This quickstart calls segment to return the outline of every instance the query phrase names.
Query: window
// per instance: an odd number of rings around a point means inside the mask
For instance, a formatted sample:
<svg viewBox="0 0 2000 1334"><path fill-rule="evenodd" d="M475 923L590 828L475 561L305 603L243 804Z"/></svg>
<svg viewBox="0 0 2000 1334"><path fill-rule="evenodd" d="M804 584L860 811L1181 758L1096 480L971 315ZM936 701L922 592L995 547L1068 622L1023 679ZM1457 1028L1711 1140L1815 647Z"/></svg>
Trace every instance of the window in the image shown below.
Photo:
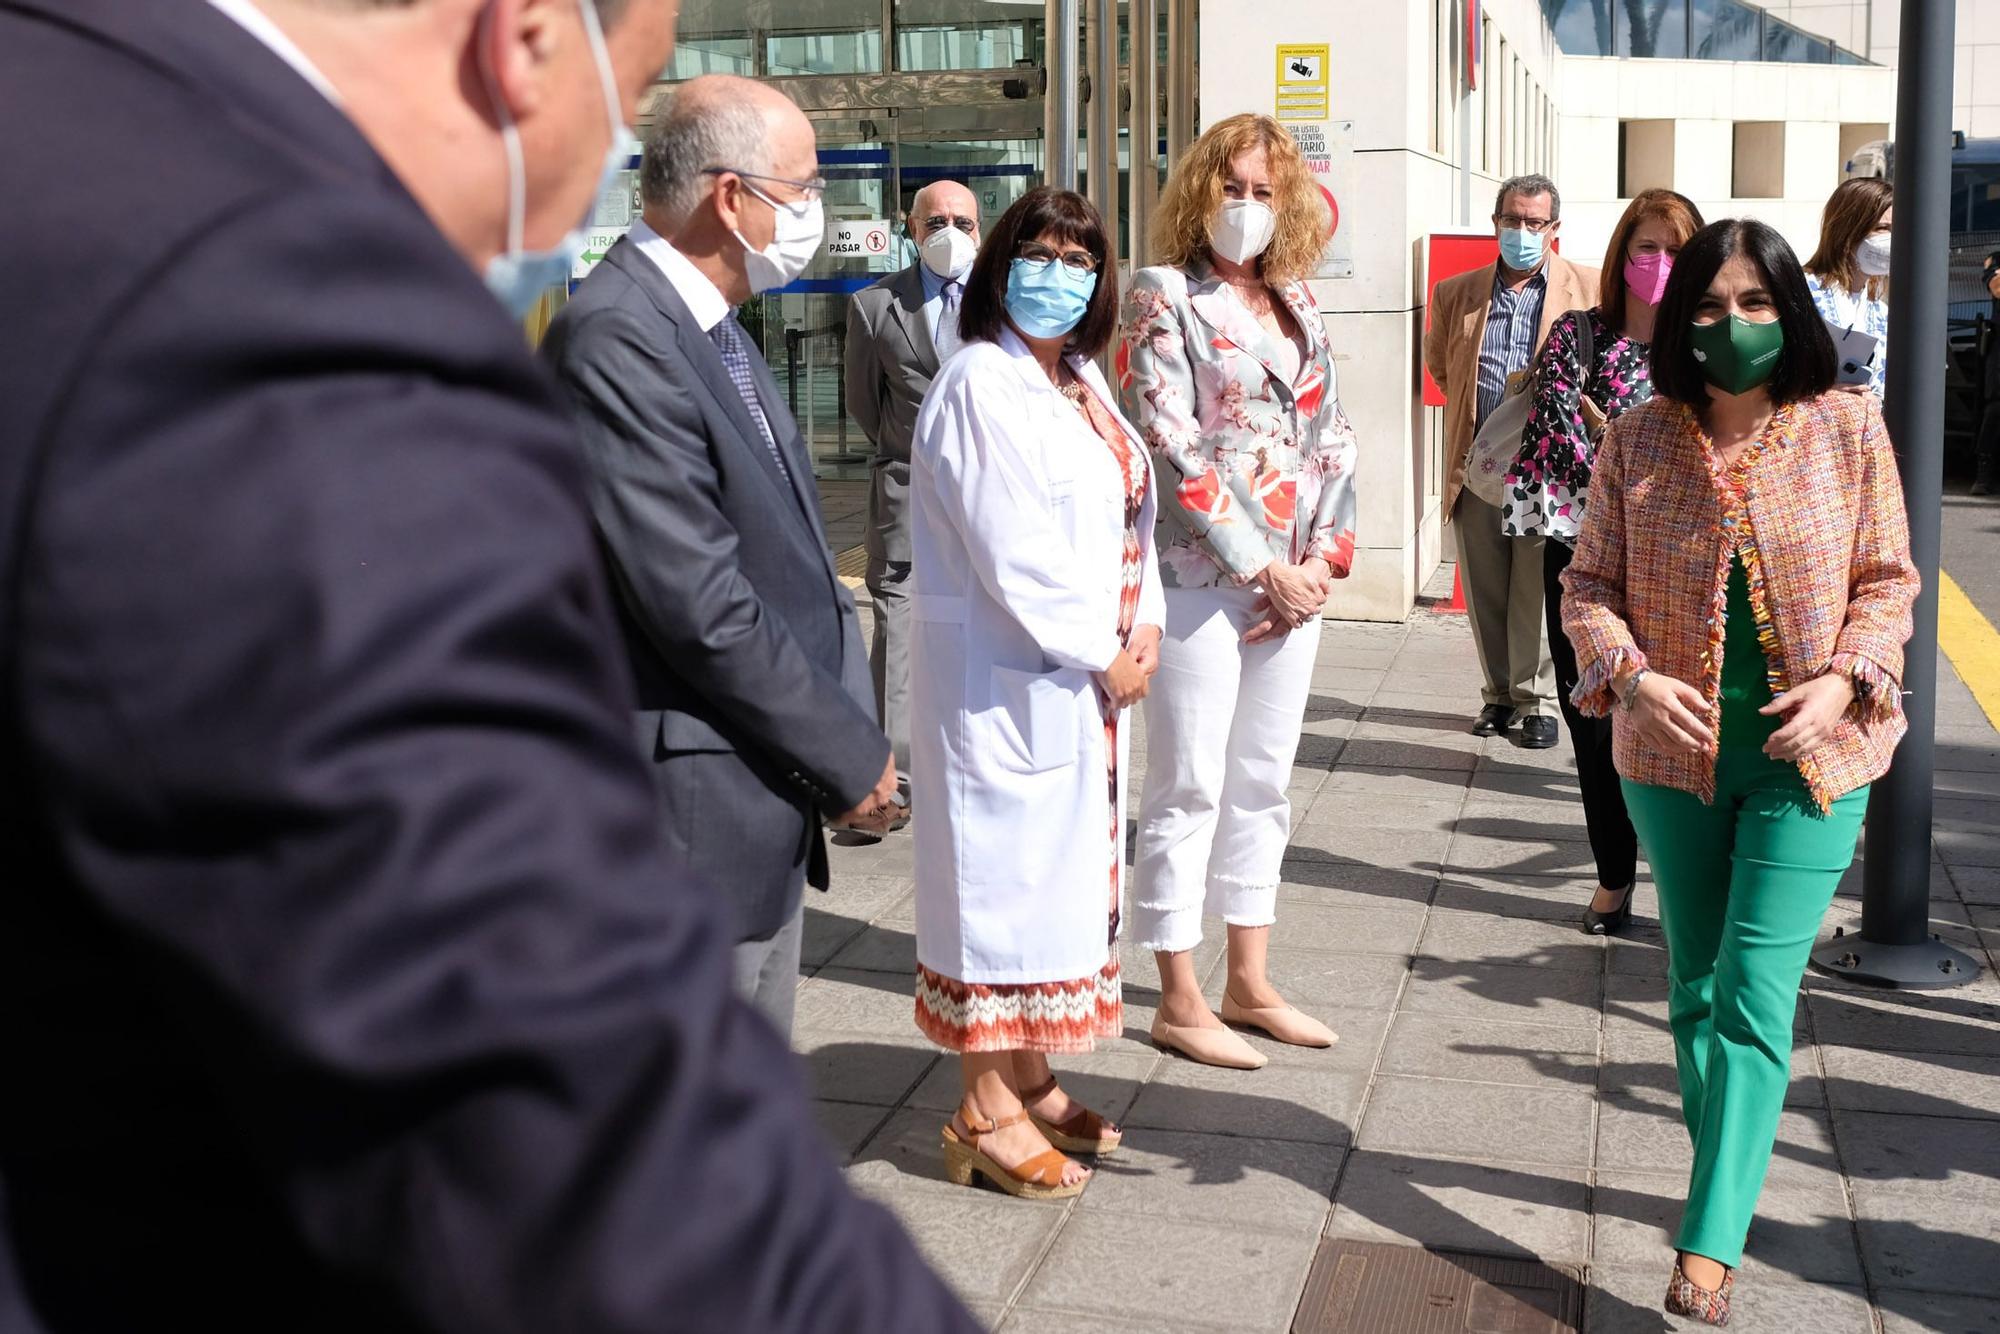
<svg viewBox="0 0 2000 1334"><path fill-rule="evenodd" d="M1042 54L1042 10L993 5L985 0L895 0L895 68L908 71L1011 68L1019 62L1039 62Z"/></svg>
<svg viewBox="0 0 2000 1334"><path fill-rule="evenodd" d="M1619 7L1616 18L1615 54L1622 57L1659 58L1684 58L1687 54L1687 0L1628 0Z"/></svg>
<svg viewBox="0 0 2000 1334"><path fill-rule="evenodd" d="M1558 46L1565 54L1581 56L1607 56L1613 54L1613 0L1543 0L1544 13L1553 31Z"/></svg>
<svg viewBox="0 0 2000 1334"><path fill-rule="evenodd" d="M1691 0L1689 15L1689 53L1696 58L1747 61L1762 59L1761 28L1762 14L1760 10L1733 0Z"/></svg>
<svg viewBox="0 0 2000 1334"><path fill-rule="evenodd" d="M1765 12L1763 16L1763 47L1762 56L1763 60L1797 63L1831 63L1833 46L1826 38L1814 36Z"/></svg>
<svg viewBox="0 0 2000 1334"><path fill-rule="evenodd" d="M882 71L882 6L880 0L685 0L679 12L676 49L666 77L677 80L708 72L729 72L755 76L861 73Z"/></svg>
<svg viewBox="0 0 2000 1334"><path fill-rule="evenodd" d="M1670 119L1621 121L1619 137L1619 197L1628 199L1645 190L1655 188L1674 188L1675 122Z"/></svg>
<svg viewBox="0 0 2000 1334"><path fill-rule="evenodd" d="M1785 167L1785 122L1740 122L1734 125L1734 152L1732 172L1732 198L1783 198Z"/></svg>

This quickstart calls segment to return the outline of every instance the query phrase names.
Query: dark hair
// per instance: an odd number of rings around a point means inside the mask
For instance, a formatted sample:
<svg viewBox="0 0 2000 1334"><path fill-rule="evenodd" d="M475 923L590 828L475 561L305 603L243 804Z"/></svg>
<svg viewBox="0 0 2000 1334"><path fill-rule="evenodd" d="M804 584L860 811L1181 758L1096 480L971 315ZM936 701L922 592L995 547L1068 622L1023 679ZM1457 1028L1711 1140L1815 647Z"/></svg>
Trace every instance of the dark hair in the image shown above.
<svg viewBox="0 0 2000 1334"><path fill-rule="evenodd" d="M1790 245L1770 226L1752 219L1725 219L1703 228L1684 246L1675 262L1656 318L1651 353L1652 381L1657 394L1702 409L1710 402L1709 387L1692 352L1691 331L1697 309L1719 270L1731 259L1741 254L1760 272L1783 329L1783 349L1776 372L1764 387L1775 406L1823 395L1835 385L1839 365L1833 341L1814 304L1801 267Z"/></svg>
<svg viewBox="0 0 2000 1334"><path fill-rule="evenodd" d="M1606 325L1615 332L1623 329L1628 288L1624 275L1635 233L1646 221L1663 220L1674 228L1679 244L1684 246L1705 224L1697 207L1686 197L1669 189L1657 188L1644 191L1635 197L1612 231L1601 273L1599 311Z"/></svg>
<svg viewBox="0 0 2000 1334"><path fill-rule="evenodd" d="M1064 344L1065 354L1096 358L1109 343L1117 327L1118 279L1110 242L1098 211L1084 195L1044 184L1016 200L987 233L966 281L961 307L960 324L962 339L998 342L1008 323L1005 302L1012 262L1021 245L1049 234L1085 248L1098 262L1098 281L1087 310Z"/></svg>
<svg viewBox="0 0 2000 1334"><path fill-rule="evenodd" d="M1518 194L1528 199L1543 194L1549 194L1551 201L1551 219L1560 221L1561 198L1558 188L1548 176L1538 173L1512 177L1503 182L1497 190L1493 214L1496 219L1503 211L1507 197Z"/></svg>

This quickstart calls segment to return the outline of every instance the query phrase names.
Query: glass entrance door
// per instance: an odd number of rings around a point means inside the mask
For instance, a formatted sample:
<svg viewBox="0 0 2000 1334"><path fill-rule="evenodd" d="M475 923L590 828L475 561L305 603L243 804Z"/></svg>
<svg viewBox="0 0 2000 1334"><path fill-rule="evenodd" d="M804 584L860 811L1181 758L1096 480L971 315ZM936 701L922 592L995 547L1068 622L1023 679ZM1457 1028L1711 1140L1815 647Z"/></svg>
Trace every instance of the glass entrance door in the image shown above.
<svg viewBox="0 0 2000 1334"><path fill-rule="evenodd" d="M892 109L870 108L862 112L809 112L816 132L821 175L829 182L823 199L827 230L819 252L800 280L745 305L740 318L754 331L812 453L818 475L829 478L865 477L872 448L847 411L842 370L848 297L907 262L905 237L897 218L897 117Z"/></svg>
<svg viewBox="0 0 2000 1334"><path fill-rule="evenodd" d="M860 479L866 475L873 449L848 412L844 383L847 305L852 293L916 262L917 252L907 224L916 193L935 180L957 180L973 190L984 228L1042 177L1039 105L1011 103L808 112L816 130L821 173L829 183L825 196L826 234L820 251L802 278L745 306L740 316L758 341L812 450L817 475L827 479Z"/></svg>

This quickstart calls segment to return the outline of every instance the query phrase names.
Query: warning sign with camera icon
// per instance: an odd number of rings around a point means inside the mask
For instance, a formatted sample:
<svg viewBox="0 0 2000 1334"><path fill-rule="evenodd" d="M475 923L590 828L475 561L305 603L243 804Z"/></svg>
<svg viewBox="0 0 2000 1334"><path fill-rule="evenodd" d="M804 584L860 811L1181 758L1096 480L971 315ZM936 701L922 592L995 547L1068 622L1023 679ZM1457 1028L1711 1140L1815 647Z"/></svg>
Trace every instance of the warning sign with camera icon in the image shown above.
<svg viewBox="0 0 2000 1334"><path fill-rule="evenodd" d="M1325 121L1330 112L1330 47L1326 44L1281 44L1276 47L1277 65L1275 107L1276 118L1282 121Z"/></svg>

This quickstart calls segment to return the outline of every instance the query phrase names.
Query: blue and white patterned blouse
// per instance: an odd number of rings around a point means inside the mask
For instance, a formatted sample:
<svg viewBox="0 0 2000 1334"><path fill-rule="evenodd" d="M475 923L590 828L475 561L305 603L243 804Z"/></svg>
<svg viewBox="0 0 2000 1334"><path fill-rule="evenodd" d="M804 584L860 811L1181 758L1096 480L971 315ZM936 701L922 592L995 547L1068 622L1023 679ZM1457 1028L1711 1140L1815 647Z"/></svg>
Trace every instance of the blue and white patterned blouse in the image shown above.
<svg viewBox="0 0 2000 1334"><path fill-rule="evenodd" d="M1885 299L1868 298L1865 293L1853 293L1831 280L1823 282L1820 277L1809 273L1806 278L1816 307L1823 320L1839 328L1858 331L1876 339L1876 354L1870 368L1870 388L1879 399L1884 392L1888 342L1888 307Z"/></svg>

